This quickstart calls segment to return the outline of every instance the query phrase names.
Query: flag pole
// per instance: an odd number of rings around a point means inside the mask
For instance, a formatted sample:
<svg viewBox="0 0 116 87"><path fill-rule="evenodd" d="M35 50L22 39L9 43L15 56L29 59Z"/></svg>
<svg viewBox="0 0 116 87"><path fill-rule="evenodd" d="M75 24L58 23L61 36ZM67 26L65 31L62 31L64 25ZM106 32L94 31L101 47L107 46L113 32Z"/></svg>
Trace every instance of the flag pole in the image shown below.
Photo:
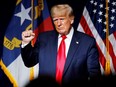
<svg viewBox="0 0 116 87"><path fill-rule="evenodd" d="M110 64L109 51L109 37L108 39L109 35L109 25L108 12L108 0L106 0L106 61L105 70L105 74L108 75L110 74Z"/></svg>
<svg viewBox="0 0 116 87"><path fill-rule="evenodd" d="M31 11L31 20L32 18L31 25L32 25L31 30L34 31L34 0L31 0L31 8L32 6ZM30 70L30 81L34 79L34 67L31 67ZM33 41L32 39L31 44L33 46L34 46Z"/></svg>
<svg viewBox="0 0 116 87"><path fill-rule="evenodd" d="M31 25L32 25L31 30L34 31L34 0L31 0L31 8L32 6L31 11L31 20L32 18ZM32 39L31 44L33 47L34 45L34 43Z"/></svg>

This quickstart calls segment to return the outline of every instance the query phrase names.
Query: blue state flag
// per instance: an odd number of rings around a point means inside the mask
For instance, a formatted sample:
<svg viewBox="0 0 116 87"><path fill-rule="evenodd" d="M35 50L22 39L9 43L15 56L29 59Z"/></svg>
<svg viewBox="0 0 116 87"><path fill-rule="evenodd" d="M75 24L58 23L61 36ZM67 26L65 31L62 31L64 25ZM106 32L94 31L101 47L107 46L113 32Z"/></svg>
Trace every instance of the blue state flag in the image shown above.
<svg viewBox="0 0 116 87"><path fill-rule="evenodd" d="M35 43L37 37L40 32L48 31L53 29L52 23L49 12L47 5L47 4L46 0L17 0L16 5L14 12L14 13L8 26L6 30L6 32L4 36L3 50L3 54L0 63L2 69L13 85L15 87L22 87L30 81L30 79L36 78L38 75L39 68L39 64L38 64L31 68L27 68L24 64L22 60L20 52L21 50L20 45L21 47L21 35L24 30L33 29L33 30L36 34L36 36L33 42Z"/></svg>

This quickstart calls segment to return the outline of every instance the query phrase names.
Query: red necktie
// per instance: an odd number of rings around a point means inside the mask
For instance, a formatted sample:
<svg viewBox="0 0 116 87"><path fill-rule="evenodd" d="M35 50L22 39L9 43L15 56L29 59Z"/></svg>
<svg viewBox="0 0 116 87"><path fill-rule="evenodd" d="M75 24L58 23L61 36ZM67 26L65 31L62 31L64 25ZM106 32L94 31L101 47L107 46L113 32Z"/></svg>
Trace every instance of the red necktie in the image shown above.
<svg viewBox="0 0 116 87"><path fill-rule="evenodd" d="M60 44L57 56L57 60L56 71L56 81L61 84L62 78L62 76L64 68L66 56L65 48L66 50L65 41L64 41L66 37L64 34L62 37L62 40Z"/></svg>

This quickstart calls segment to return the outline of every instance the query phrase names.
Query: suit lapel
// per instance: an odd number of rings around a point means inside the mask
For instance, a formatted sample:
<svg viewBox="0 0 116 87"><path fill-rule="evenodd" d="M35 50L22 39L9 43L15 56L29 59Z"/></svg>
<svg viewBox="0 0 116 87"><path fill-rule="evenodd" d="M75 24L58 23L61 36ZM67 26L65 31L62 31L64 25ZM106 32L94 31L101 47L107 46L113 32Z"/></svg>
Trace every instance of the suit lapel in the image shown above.
<svg viewBox="0 0 116 87"><path fill-rule="evenodd" d="M71 62L76 51L78 47L79 43L79 36L77 32L78 31L74 31L74 35L73 35L71 43L69 49L67 57L66 62L64 69L64 74L65 74Z"/></svg>
<svg viewBox="0 0 116 87"><path fill-rule="evenodd" d="M54 34L54 32L52 36L51 34L50 41L51 39L49 47L50 45L51 47L49 48L52 48L48 51L52 51L48 53L52 53L48 55L50 55L50 59L49 64L51 64L53 74L55 75L56 71L56 62L53 61L56 61L57 52L58 38L58 34Z"/></svg>

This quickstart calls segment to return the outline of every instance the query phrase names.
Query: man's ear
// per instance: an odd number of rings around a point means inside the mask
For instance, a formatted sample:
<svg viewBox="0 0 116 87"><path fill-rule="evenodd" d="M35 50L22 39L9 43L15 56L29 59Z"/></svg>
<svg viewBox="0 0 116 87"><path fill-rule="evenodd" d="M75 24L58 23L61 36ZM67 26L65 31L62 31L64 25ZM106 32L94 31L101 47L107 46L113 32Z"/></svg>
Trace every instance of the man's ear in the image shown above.
<svg viewBox="0 0 116 87"><path fill-rule="evenodd" d="M74 18L72 21L71 19L71 24L75 23L74 22Z"/></svg>

